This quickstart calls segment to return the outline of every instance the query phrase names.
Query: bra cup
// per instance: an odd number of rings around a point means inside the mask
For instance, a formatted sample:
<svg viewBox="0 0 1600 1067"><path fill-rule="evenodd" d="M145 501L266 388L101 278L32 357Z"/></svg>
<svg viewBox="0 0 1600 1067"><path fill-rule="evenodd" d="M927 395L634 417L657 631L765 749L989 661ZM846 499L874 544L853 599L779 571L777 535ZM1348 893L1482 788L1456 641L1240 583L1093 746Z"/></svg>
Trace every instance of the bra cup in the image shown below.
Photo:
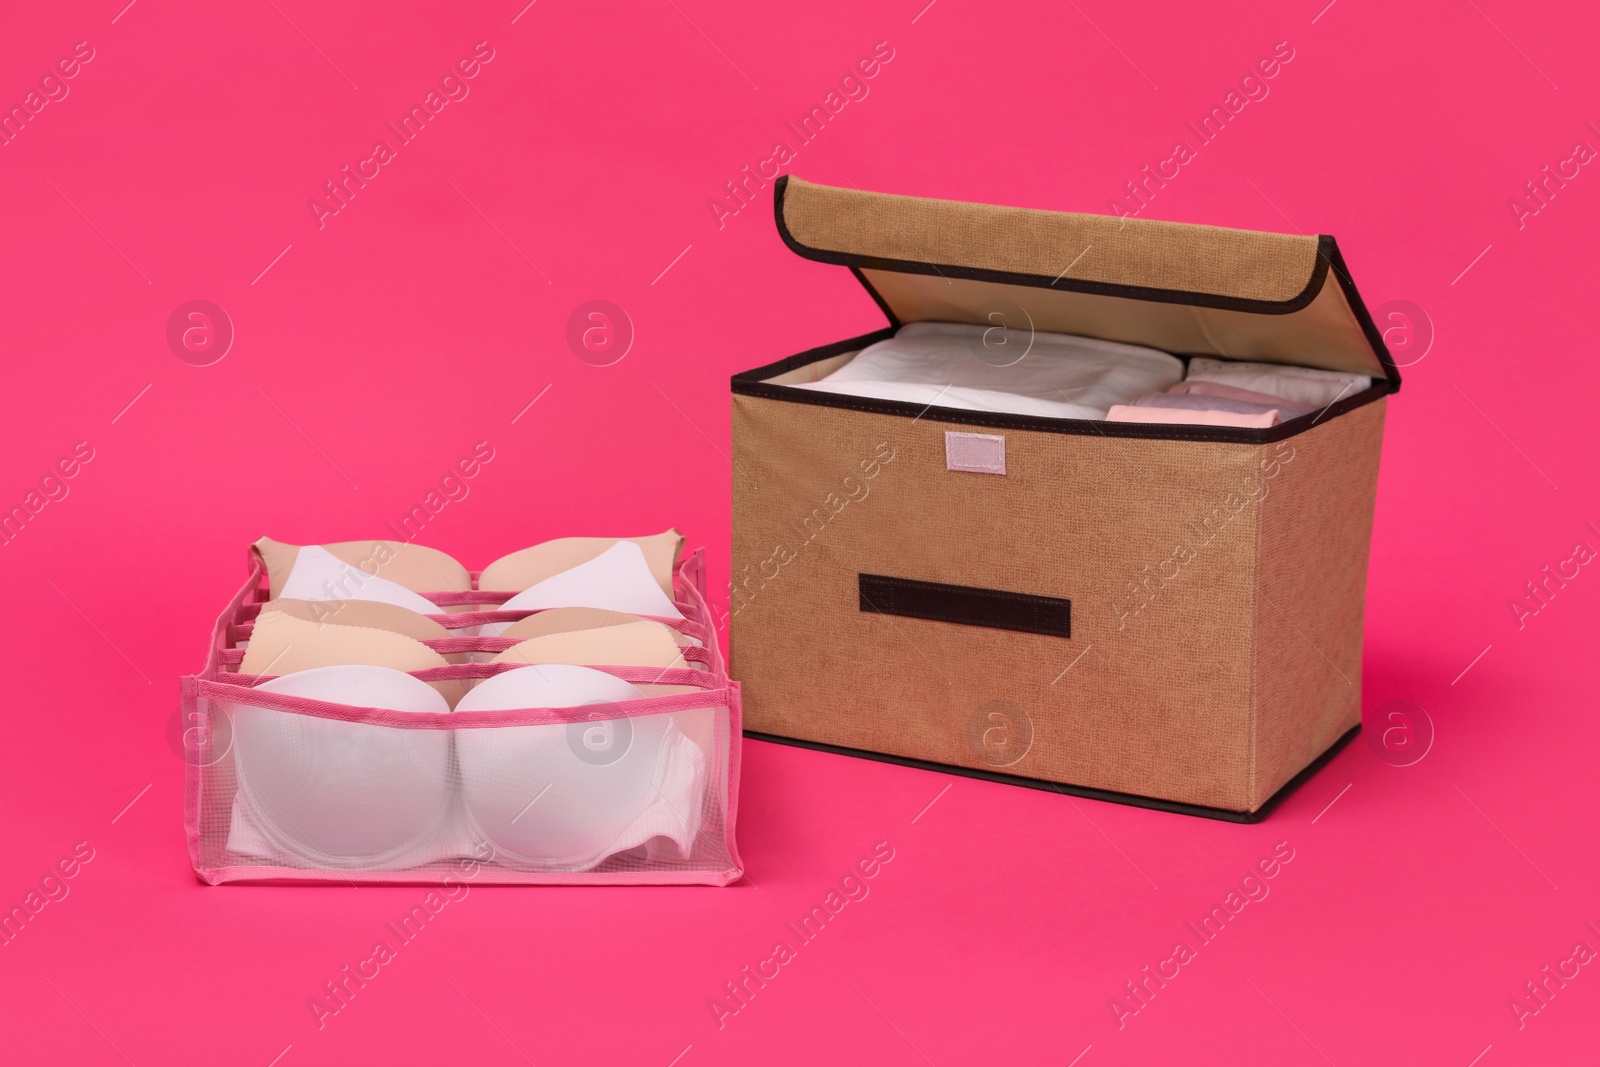
<svg viewBox="0 0 1600 1067"><path fill-rule="evenodd" d="M617 853L665 839L675 844L679 859L690 859L702 819L703 787L707 772L705 753L701 747L681 729L678 720L670 716L661 716L669 720L654 785L660 796L610 843L594 863ZM657 861L668 859L657 849L651 849Z"/></svg>
<svg viewBox="0 0 1600 1067"><path fill-rule="evenodd" d="M585 871L617 852L633 848L659 835L672 839L686 855L699 826L706 758L668 714L545 725L457 730L457 750L465 808L474 829L511 862L536 869ZM633 685L589 668L561 663L515 669L488 679L462 698L458 712L529 707L576 707L586 703L638 699L642 694Z"/></svg>
<svg viewBox="0 0 1600 1067"><path fill-rule="evenodd" d="M430 842L448 810L451 791L450 731L430 729L405 729L339 721L244 705L232 706L232 727L239 798L256 824L280 849L323 866L346 869L386 866L405 859L407 853ZM406 712L449 712L449 705L435 689L399 670L365 665L320 667L270 679L257 686L261 691Z"/></svg>
<svg viewBox="0 0 1600 1067"><path fill-rule="evenodd" d="M408 672L449 666L445 658L416 639L385 629L314 622L279 611L263 611L258 615L239 670L246 675L288 675L324 667L362 665ZM449 707L459 700L465 690L460 679L443 679L425 684L440 693ZM371 706L369 701L355 700L358 705Z"/></svg>
<svg viewBox="0 0 1600 1067"><path fill-rule="evenodd" d="M499 636L520 641L557 633L567 633L594 630L639 622L639 616L598 608L566 607L548 609L509 624ZM675 642L686 644L689 639L673 630Z"/></svg>
<svg viewBox="0 0 1600 1067"><path fill-rule="evenodd" d="M263 603L261 614L276 611L291 617L323 625L327 624L385 630L421 641L450 638L452 632L424 615L391 604L375 601L350 600L317 602L282 599ZM450 663L470 662L467 653L446 653L443 658Z"/></svg>
<svg viewBox="0 0 1600 1067"><path fill-rule="evenodd" d="M621 625L548 633L528 639L494 656L492 661L534 664L583 664L683 669L696 666L683 658L683 646L677 642L683 636L661 622L634 617L620 616L631 621ZM712 751L714 739L714 716L709 708L666 713L703 751ZM636 682L642 695L661 696L699 691L697 686ZM513 625L518 628L531 619ZM552 613L569 609L554 609Z"/></svg>
<svg viewBox="0 0 1600 1067"><path fill-rule="evenodd" d="M419 592L444 591L466 591L473 588L470 572L456 560L445 552L411 542L374 540L323 544L322 547L341 561L411 590Z"/></svg>
<svg viewBox="0 0 1600 1067"><path fill-rule="evenodd" d="M605 609L635 615L650 615L681 619L683 615L657 584L638 545L630 541L619 541L593 559L544 580L520 592L500 606L506 610L581 607ZM483 624L480 632L486 636L499 636L509 627L508 623Z"/></svg>
<svg viewBox="0 0 1600 1067"><path fill-rule="evenodd" d="M666 596L672 596L674 568L685 539L674 528L660 534L631 538L570 537L543 542L500 558L484 568L477 586L481 589L520 591L595 558L617 544L626 541L640 548L653 579Z"/></svg>
<svg viewBox="0 0 1600 1067"><path fill-rule="evenodd" d="M495 655L492 661L528 664L565 664L683 668L688 666L671 628L653 620L634 617L622 624L588 629L554 632L527 639Z"/></svg>
<svg viewBox="0 0 1600 1067"><path fill-rule="evenodd" d="M413 591L399 584L369 573L338 558L321 546L304 546L299 549L291 569L276 598L312 601L348 600L375 601L399 606L424 615L442 614L440 607Z"/></svg>
<svg viewBox="0 0 1600 1067"><path fill-rule="evenodd" d="M266 568L272 599L287 596L282 589L301 552L312 547L365 574L416 592L448 590L463 591L473 588L470 573L454 558L439 550L404 541L378 540L327 543L315 546L299 546L278 542L264 536L254 543L252 550ZM333 599L348 595L335 593ZM329 599L324 596L309 599Z"/></svg>
<svg viewBox="0 0 1600 1067"><path fill-rule="evenodd" d="M281 597L283 585L292 569L299 552L299 546L282 543L263 536L251 546L251 553L263 565L269 585L269 598L274 599Z"/></svg>

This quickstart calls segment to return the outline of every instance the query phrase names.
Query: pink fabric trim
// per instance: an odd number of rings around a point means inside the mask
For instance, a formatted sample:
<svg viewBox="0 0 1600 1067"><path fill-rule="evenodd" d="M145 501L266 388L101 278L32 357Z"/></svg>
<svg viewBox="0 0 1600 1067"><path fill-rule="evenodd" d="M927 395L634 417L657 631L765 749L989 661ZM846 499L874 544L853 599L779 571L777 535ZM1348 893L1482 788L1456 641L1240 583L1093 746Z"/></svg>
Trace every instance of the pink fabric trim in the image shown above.
<svg viewBox="0 0 1600 1067"><path fill-rule="evenodd" d="M418 594L438 606L472 605L481 604L500 604L516 595L516 592L481 591L473 589L462 591L448 591L422 592Z"/></svg>
<svg viewBox="0 0 1600 1067"><path fill-rule="evenodd" d="M265 692L246 686L200 679L197 695L219 701L327 719L405 729L431 729L500 728L517 726L558 724L586 721L596 718L626 718L727 705L729 698L728 689L722 688L621 702L596 703L562 708L533 708L475 712L413 713L340 704L283 694Z"/></svg>
<svg viewBox="0 0 1600 1067"><path fill-rule="evenodd" d="M498 653L521 644L522 640L499 637L453 637L445 638L422 639L420 643L444 655L474 652ZM680 649L682 657L686 662L713 665L715 661L713 650L703 647L689 646ZM241 648L222 648L216 654L218 663L223 666L237 667L241 664L246 651ZM463 677L479 677L476 675L463 675Z"/></svg>
<svg viewBox="0 0 1600 1067"><path fill-rule="evenodd" d="M728 778L727 790L726 835L725 847L734 864L735 877L729 881L742 877L745 865L738 850L734 829L736 824L742 764L742 690L740 681L728 681L728 690L730 697L728 705L729 715Z"/></svg>
<svg viewBox="0 0 1600 1067"><path fill-rule="evenodd" d="M207 885L250 884L326 886L332 883L360 883L440 886L445 884L484 885L540 885L563 886L600 885L681 885L728 886L743 877L743 864L736 859L736 866L722 870L695 870L691 869L594 872L524 872L500 869L481 864L477 873L471 876L446 870L424 869L396 872L343 870L323 875L316 871L258 865L196 868L197 876Z"/></svg>
<svg viewBox="0 0 1600 1067"><path fill-rule="evenodd" d="M633 665L614 666L604 665L581 665L627 681L647 684L690 685L703 690L720 689L720 683L714 672L689 668L663 668ZM498 663L485 662L454 664L406 672L419 680L429 682L463 679L481 679L533 665L507 661ZM262 682L280 676L231 673L218 679L216 683L254 691Z"/></svg>
<svg viewBox="0 0 1600 1067"><path fill-rule="evenodd" d="M424 615L448 629L457 630L489 623L504 622L516 622L549 609L497 610ZM226 642L230 645L249 638L264 603L257 602L242 605L233 621L226 623ZM704 623L693 619L676 619L662 616L638 615L638 619L658 622L695 639L705 641L708 628Z"/></svg>

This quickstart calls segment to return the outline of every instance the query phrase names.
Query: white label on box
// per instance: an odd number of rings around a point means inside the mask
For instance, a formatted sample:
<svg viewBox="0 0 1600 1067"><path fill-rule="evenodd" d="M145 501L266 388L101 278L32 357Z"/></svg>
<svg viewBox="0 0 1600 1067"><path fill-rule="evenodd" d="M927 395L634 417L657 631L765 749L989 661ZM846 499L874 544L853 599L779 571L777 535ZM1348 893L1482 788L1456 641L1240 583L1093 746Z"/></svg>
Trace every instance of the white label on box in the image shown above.
<svg viewBox="0 0 1600 1067"><path fill-rule="evenodd" d="M946 441L947 470L1005 475L1006 471L1004 436L955 432L946 431L945 435Z"/></svg>

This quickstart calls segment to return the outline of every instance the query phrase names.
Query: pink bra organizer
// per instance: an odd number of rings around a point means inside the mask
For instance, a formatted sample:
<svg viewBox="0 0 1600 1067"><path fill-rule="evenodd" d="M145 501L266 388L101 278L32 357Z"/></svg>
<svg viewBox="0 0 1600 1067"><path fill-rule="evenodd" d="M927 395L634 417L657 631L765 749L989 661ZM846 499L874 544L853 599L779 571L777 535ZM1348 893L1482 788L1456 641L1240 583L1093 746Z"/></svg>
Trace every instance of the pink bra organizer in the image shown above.
<svg viewBox="0 0 1600 1067"><path fill-rule="evenodd" d="M688 687L677 693L573 706L483 711L403 711L320 700L262 688L268 677L241 674L242 647L267 596L261 564L252 554L250 576L216 622L203 671L182 679L179 729L186 766L185 819L190 858L205 883L297 883L728 885L744 873L735 842L741 730L740 684L730 680L705 597L704 552L696 552L675 569L675 599L683 619L656 618L697 642L682 649L688 668L582 665L627 683ZM473 590L421 594L454 613L430 616L451 631L523 619L530 611L476 610L508 600L514 593ZM486 679L523 665L469 661L410 673L421 682ZM423 642L439 653L498 653L519 642L503 637L452 636Z"/></svg>

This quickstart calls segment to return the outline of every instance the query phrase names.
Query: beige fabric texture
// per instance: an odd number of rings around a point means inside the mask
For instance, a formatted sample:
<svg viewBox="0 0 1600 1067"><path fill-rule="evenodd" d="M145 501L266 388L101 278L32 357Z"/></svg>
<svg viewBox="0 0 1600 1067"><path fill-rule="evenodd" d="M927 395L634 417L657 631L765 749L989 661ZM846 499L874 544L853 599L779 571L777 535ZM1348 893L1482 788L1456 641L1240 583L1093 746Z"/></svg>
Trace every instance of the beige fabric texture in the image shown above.
<svg viewBox="0 0 1600 1067"><path fill-rule="evenodd" d="M1332 419L1290 440L1297 454L1264 502L1259 522L1258 599L1255 609L1255 674L1256 732L1251 808L1259 806L1342 734L1360 722L1365 593L1381 443L1387 398Z"/></svg>
<svg viewBox="0 0 1600 1067"><path fill-rule="evenodd" d="M281 675L319 667L354 664L388 667L407 672L448 665L445 658L414 639L388 630L311 622L279 611L263 612L257 618L240 667L240 673ZM447 680L430 683L453 707L464 691L461 681Z"/></svg>
<svg viewBox="0 0 1600 1067"><path fill-rule="evenodd" d="M1176 290L1263 301L1286 301L1302 293L1313 275L1318 251L1318 238L1108 216L1076 214L894 195L818 185L789 177L782 206L784 224L799 244L828 251L955 266Z"/></svg>
<svg viewBox="0 0 1600 1067"><path fill-rule="evenodd" d="M744 683L745 725L750 730L961 766L1243 812L1255 809L1354 722L1358 711L1360 620L1382 404L1373 404L1280 443L1262 446L1005 430L1005 476L946 470L944 431L986 432L980 427L737 395L733 396L734 550L731 598L732 674ZM860 612L857 582L863 572L1071 599L1072 637L1068 639ZM1323 646L1351 687L1274 615L1266 597ZM861 493L861 460L893 449ZM1008 745L991 746L996 708L1005 720Z"/></svg>

